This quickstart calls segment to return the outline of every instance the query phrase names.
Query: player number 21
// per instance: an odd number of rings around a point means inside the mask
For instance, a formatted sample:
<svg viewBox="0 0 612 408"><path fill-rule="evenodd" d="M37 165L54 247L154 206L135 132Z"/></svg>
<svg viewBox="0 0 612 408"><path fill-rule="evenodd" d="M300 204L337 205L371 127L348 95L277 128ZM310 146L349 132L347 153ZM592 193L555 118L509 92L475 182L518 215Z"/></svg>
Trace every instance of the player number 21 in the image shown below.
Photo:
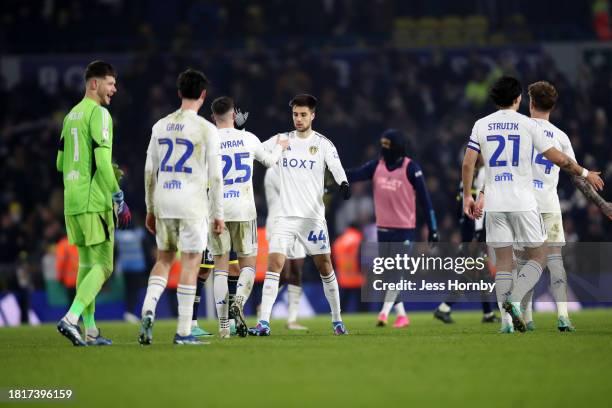
<svg viewBox="0 0 612 408"><path fill-rule="evenodd" d="M497 142L498 144L490 159L489 163L490 167L502 167L507 166L507 160L498 160L505 148L506 140L503 135L488 135L486 138L487 141L492 142ZM507 139L512 143L512 166L518 166L519 162L520 140L520 135L508 135Z"/></svg>
<svg viewBox="0 0 612 408"><path fill-rule="evenodd" d="M309 233L308 238L307 236L308 241L310 241L316 244L318 240L319 241L326 241L326 237L323 230L320 230L320 231L317 237L312 229Z"/></svg>

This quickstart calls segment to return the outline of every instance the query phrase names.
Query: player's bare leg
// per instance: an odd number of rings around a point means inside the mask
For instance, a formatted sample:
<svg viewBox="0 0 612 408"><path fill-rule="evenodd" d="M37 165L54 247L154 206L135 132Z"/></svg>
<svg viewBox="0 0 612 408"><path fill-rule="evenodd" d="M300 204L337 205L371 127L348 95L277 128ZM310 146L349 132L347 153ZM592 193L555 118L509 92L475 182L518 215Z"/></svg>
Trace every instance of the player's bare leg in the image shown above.
<svg viewBox="0 0 612 408"><path fill-rule="evenodd" d="M301 279L304 262L304 258L298 259L290 259L285 263L282 274L283 281L287 284L288 298L288 310L287 329L292 330L308 330L308 328L299 324L297 321L297 316L299 308L299 305L302 294Z"/></svg>
<svg viewBox="0 0 612 408"><path fill-rule="evenodd" d="M244 313L244 305L252 290L255 278L255 274L256 256L250 256L248 257L238 257L239 267L239 276L236 288L236 293L235 300L230 307L230 314L235 319L236 325L236 333L241 337L245 337L249 331Z"/></svg>
<svg viewBox="0 0 612 408"><path fill-rule="evenodd" d="M177 331L174 338L174 344L187 345L193 345L206 344L201 342L195 337L191 335L191 320L193 309L193 304L195 299L197 278L201 259L201 251L196 252L181 252L181 272L177 289L178 315Z"/></svg>
<svg viewBox="0 0 612 408"><path fill-rule="evenodd" d="M229 319L229 304L228 276L229 266L229 252L222 255L215 255L214 258L215 264L214 273L213 290L215 303L219 324L219 336L224 339L229 338L230 336Z"/></svg>
<svg viewBox="0 0 612 408"><path fill-rule="evenodd" d="M314 263L320 275L324 288L324 292L330 306L331 311L334 334L339 335L349 334L342 321L340 303L339 289L337 280L333 268L332 262L329 254L319 254L313 256Z"/></svg>
<svg viewBox="0 0 612 408"><path fill-rule="evenodd" d="M150 275L141 314L141 323L138 340L141 345L150 345L152 341L152 330L157 304L167 284L169 272L175 258L175 251L170 251L158 250L156 263L152 269Z"/></svg>
<svg viewBox="0 0 612 408"><path fill-rule="evenodd" d="M261 336L270 336L270 329L269 325L272 309L278 294L280 277L286 258L285 254L275 252L268 255L268 270L265 276L262 292L262 298L260 312L260 319L256 327L250 328L248 332L250 335Z"/></svg>

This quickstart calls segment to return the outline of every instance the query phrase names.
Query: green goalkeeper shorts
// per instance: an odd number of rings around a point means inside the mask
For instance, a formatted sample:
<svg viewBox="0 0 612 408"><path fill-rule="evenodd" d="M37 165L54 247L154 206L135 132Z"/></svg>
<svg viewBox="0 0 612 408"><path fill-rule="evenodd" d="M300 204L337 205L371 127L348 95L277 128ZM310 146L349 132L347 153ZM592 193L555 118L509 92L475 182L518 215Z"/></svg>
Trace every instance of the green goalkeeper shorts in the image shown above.
<svg viewBox="0 0 612 408"><path fill-rule="evenodd" d="M68 238L70 243L79 246L93 246L107 241L114 242L114 219L112 210L108 210L103 212L76 214L78 215L66 215L65 219Z"/></svg>

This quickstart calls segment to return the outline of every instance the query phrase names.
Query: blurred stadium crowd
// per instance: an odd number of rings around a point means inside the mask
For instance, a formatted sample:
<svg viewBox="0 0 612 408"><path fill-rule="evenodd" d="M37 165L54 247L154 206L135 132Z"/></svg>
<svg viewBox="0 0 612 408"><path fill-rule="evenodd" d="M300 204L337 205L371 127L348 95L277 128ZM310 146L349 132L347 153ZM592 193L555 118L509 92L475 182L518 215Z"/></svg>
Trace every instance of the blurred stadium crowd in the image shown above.
<svg viewBox="0 0 612 408"><path fill-rule="evenodd" d="M488 48L462 49L463 63L457 63L455 48L403 49L428 40L409 34L432 23L439 34L441 24L454 24L449 17L486 26L480 41L465 37L468 44L512 44L571 38L595 40L601 34L593 27L595 2L564 8L557 2L540 2L527 8L525 2L445 1L411 2L392 1L352 2L322 0L299 3L274 1L225 2L205 1L154 2L104 0L85 8L75 1L6 1L0 7L0 44L11 53L131 52L130 64L119 70L118 91L109 108L115 123L114 157L126 173L122 186L135 215L135 227L142 227L144 213L143 166L152 123L178 106L174 78L187 65L203 70L212 82L208 102L201 114L209 118L211 99L224 94L232 96L243 110L251 112L246 127L264 140L278 132L292 129L287 101L295 94L306 90L321 100L314 128L334 141L345 167L354 167L378 155L378 137L387 128L402 129L410 145L409 155L422 165L437 216L443 241L457 241L457 196L463 148L475 120L494 109L486 98L489 83L503 73L516 74L525 85L545 78L559 89L560 100L551 120L569 134L580 163L603 171L605 180L612 180L612 102L612 61L582 64L572 81L555 65L555 61L536 47L527 52L510 47L491 53ZM34 77L25 77L17 84L0 83L0 269L14 272L8 287L40 288L44 257L64 235L61 178L55 170L56 147L63 116L83 96L82 88L65 86L47 87ZM609 241L612 237L597 209L590 206L562 175L560 186L567 241ZM331 234L340 234L351 222L364 226L373 222L373 206L367 186L354 187L353 198L344 204L333 198L327 208ZM571 16L571 27L541 30L536 11L552 5ZM260 226L266 214L261 167L255 180ZM146 245L139 249L145 257L141 270L146 272L152 255ZM27 38L15 41L24 23L33 28ZM434 43L445 45L444 35L436 36Z"/></svg>

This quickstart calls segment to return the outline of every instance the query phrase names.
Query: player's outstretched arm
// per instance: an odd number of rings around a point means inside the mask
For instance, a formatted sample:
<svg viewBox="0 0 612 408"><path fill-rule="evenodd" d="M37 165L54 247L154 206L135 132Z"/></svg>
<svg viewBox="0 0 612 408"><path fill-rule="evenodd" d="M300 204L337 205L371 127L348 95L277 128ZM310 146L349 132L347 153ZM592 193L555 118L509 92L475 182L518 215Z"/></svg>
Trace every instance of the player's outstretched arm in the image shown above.
<svg viewBox="0 0 612 408"><path fill-rule="evenodd" d="M601 210L604 215L610 219L612 219L612 203L608 202L597 193L590 183L589 184L585 178L578 176L572 176L571 179L576 188L582 192L586 198L597 206Z"/></svg>
<svg viewBox="0 0 612 408"><path fill-rule="evenodd" d="M602 190L604 186L604 181L599 177L600 172L590 171L588 169L584 168L579 165L567 155L553 147L543 152L542 154L549 160L560 167L563 170L572 176L580 176L583 178L598 191Z"/></svg>
<svg viewBox="0 0 612 408"><path fill-rule="evenodd" d="M269 152L265 149L263 144L254 136L252 138L256 139L254 153L254 158L266 167L269 168L273 166L277 163L281 156L283 151L288 147L289 143L288 139L280 140L279 134L276 136L277 141L273 148L271 152Z"/></svg>
<svg viewBox="0 0 612 408"><path fill-rule="evenodd" d="M479 153L468 145L466 149L462 166L462 180L464 188L463 191L463 202L464 212L470 219L474 219L476 214L475 215L476 208L474 200L471 193L471 189L464 186L472 186L475 166Z"/></svg>
<svg viewBox="0 0 612 408"><path fill-rule="evenodd" d="M347 178L350 183L355 182L363 181L367 181L372 179L376 169L378 162L377 160L370 160L358 168L350 169L346 171Z"/></svg>

